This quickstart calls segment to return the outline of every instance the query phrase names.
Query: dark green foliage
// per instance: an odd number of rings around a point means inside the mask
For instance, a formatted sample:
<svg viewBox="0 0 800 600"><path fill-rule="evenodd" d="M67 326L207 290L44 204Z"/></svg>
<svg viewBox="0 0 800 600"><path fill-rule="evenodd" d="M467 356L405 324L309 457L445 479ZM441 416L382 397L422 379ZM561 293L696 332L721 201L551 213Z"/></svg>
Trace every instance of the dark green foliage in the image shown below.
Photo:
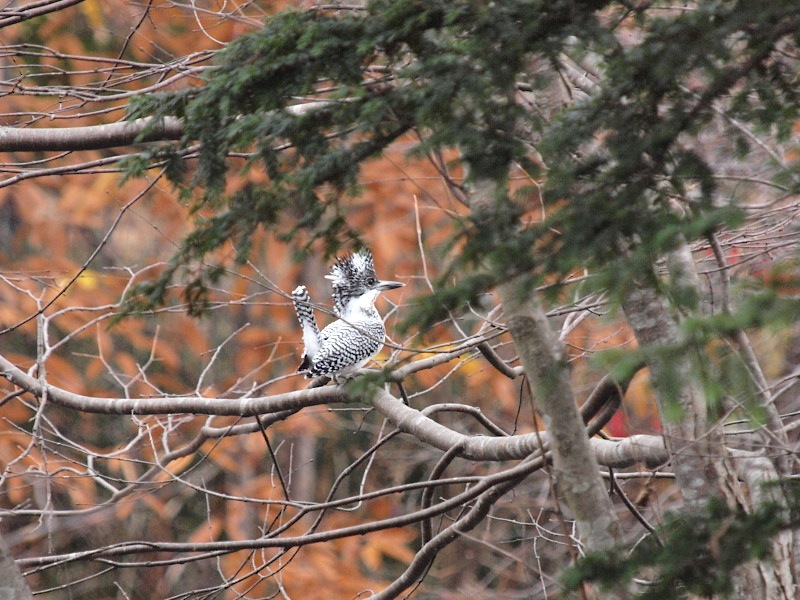
<svg viewBox="0 0 800 600"><path fill-rule="evenodd" d="M784 44L800 44L800 11L796 0L699 0L688 10L662 10L658 2L616 2L608 0L373 0L365 11L284 12L270 19L261 31L240 37L221 52L203 87L137 99L129 116L180 117L185 135L176 147L161 147L127 165L130 175L141 175L150 160L164 164L196 214L195 228L157 280L135 287L129 299L129 311L148 310L165 302L173 282L180 281L191 313L200 313L206 304L208 290L226 271L211 259L218 248L232 246L239 262L247 259L253 234L262 227L305 250L313 243L329 254L359 239L346 220L348 202L359 193L360 167L409 131L419 140L413 155L457 148L467 164L471 184L489 179L497 185L494 201L456 221L448 250L454 256L432 296L421 300L406 313L406 323L423 332L501 282L523 274L532 287L586 267L592 276L585 287L606 290L618 300L635 280L649 280L684 317L678 339L635 353L608 353L601 357L620 380L632 375L644 359L661 361L664 382L691 375L703 384L710 412L733 397L755 421L763 417L752 400L756 391L741 358L725 344L741 329L796 322L798 302L769 289L744 295L735 313L698 318L698 295L670 288L655 273L659 259L684 241L706 240L710 234L741 223L745 214L718 186L719 165L711 164L697 135L713 120L728 131L730 147L719 149L720 156L747 158L753 140L717 114L719 110L755 129L788 139L800 111L800 82L779 51ZM637 575L655 580L643 598L672 598L685 594L724 594L730 591L732 569L748 560L766 557L769 538L798 522L798 515L770 505L748 515L711 504L706 514L675 516L659 532L634 548L583 559L564 581L569 591L590 580L611 586ZM568 105L530 111L516 96L521 88L546 97L558 73L568 72L566 56L586 62L597 74L593 88ZM523 226L521 219L529 208L516 201L506 187L511 164L532 168L536 152L546 173L543 195L548 223ZM796 162L759 169L787 192L800 191L800 165ZM228 174L234 169L263 169L269 185L230 192ZM380 374L352 381L350 391L365 397L384 379ZM634 18L642 38L624 45L617 28ZM680 402L670 402L668 383L664 419L682 417ZM319 102L312 111L287 110L305 96ZM200 154L191 172L183 169L186 150L197 147ZM678 358L692 357L692 373L677 372Z"/></svg>
<svg viewBox="0 0 800 600"><path fill-rule="evenodd" d="M452 271L493 269L493 276L471 276L444 292L444 307L461 305L504 278L523 271L541 278L588 266L616 288L652 269L653 259L683 239L694 240L737 219L736 206L719 206L713 168L692 146L692 138L713 117L715 101L733 95L731 111L739 118L788 137L798 110L797 78L774 56L777 45L800 32L800 15L794 0L767 3L702 1L690 11L659 11L642 2L637 10L622 2L561 0L457 1L374 0L365 12L286 11L270 19L261 31L240 37L223 50L204 87L138 99L130 116L179 116L186 130L178 149L156 151L151 158L168 159L169 175L199 207L216 206L217 215L197 223L197 233L187 238L163 278L141 297L157 302L181 265L204 261L211 251L230 241L245 259L251 234L262 226L306 246L319 240L327 253L358 237L343 217L348 200L358 193L359 167L412 128L421 136L415 153L458 147L469 166L470 177L504 182L511 163L529 164L531 144L541 153L548 168L545 201L552 205L547 228L518 230L514 211L466 222L459 234L466 244ZM529 85L536 95L551 83L531 66L537 62L556 72L566 55L594 57L600 79L589 97L546 115L525 109L514 97L519 85ZM231 153L248 152L245 168L262 168L270 178L268 190L226 193ZM615 30L626 15L637 19L644 37L639 44L620 45ZM199 143L199 159L189 181L179 166L182 150ZM300 114L285 108L308 96L327 103ZM192 301L203 301L205 285L215 277L205 272L192 283ZM788 188L800 185L796 165L779 172ZM749 142L734 130L732 150L746 154ZM130 174L141 173L142 161L128 164ZM449 272L441 283L446 289L453 282ZM423 321L436 320L436 310Z"/></svg>
<svg viewBox="0 0 800 600"><path fill-rule="evenodd" d="M769 545L773 536L796 526L800 520L800 495L796 489L788 491L793 503L789 509L775 504L765 505L750 513L740 510L732 511L720 501L712 501L705 511L699 514L674 514L656 532L630 550L623 548L601 554L593 554L580 559L576 566L567 571L562 580L566 593L577 590L582 582L593 582L607 588L643 575L650 582L636 597L645 600L671 600L685 597L689 594L706 597L714 595L727 596L733 591L733 577L735 568L751 560L764 560L770 555Z"/></svg>
<svg viewBox="0 0 800 600"><path fill-rule="evenodd" d="M563 113L548 132L540 148L552 167L549 176L550 198L572 198L568 206L556 215L554 225L565 230L553 264L558 269L586 262L585 250L604 259L618 255L620 238L660 241L658 245L646 249L657 255L670 247L668 239L658 235L665 227L677 230L692 226L692 222L677 214L668 201L670 196L685 198L685 185L699 183L700 197L693 202L695 215L708 221L716 212L718 224L727 223L728 213L718 213L710 207L715 188L712 168L679 141L682 135L695 133L713 117L712 104L735 88L742 106L751 100L753 89L764 87L773 104L758 103L766 124L782 128L790 125L797 109L797 83L774 88L772 82L780 68L767 66L779 39L797 33L800 21L796 3L788 1L773 3L766 9L747 1L735 2L701 2L691 10L662 18L650 16L642 23L647 36L638 47L614 49L605 64L606 78L594 98ZM596 135L605 135L603 146L587 152L584 145ZM693 89L688 86L688 74L702 86Z"/></svg>

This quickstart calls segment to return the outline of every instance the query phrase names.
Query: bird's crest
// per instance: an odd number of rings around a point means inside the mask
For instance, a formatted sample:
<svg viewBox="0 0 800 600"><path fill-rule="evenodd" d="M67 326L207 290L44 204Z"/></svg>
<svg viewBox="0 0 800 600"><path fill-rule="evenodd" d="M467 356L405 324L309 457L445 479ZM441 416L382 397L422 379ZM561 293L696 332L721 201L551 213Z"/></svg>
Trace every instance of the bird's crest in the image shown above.
<svg viewBox="0 0 800 600"><path fill-rule="evenodd" d="M332 268L331 274L324 276L332 282L334 305L334 310L340 317L349 300L359 296L377 284L378 280L375 271L373 257L370 251L365 249L351 255L339 258Z"/></svg>

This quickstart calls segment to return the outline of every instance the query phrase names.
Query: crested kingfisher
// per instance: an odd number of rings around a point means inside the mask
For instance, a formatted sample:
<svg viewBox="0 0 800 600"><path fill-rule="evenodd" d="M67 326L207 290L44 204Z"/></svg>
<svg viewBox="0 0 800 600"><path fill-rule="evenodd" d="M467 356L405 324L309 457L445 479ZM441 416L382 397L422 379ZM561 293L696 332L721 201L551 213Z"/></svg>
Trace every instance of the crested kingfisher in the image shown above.
<svg viewBox="0 0 800 600"><path fill-rule="evenodd" d="M325 277L331 281L335 315L339 318L320 331L315 318L308 291L305 286L298 286L291 294L303 335L304 349L302 361L298 371L306 371L306 378L329 375L336 383L351 377L382 349L385 338L385 328L383 320L373 304L380 292L401 287L404 283L378 280L375 271L373 257L369 250L364 250L338 259L332 268L331 273Z"/></svg>

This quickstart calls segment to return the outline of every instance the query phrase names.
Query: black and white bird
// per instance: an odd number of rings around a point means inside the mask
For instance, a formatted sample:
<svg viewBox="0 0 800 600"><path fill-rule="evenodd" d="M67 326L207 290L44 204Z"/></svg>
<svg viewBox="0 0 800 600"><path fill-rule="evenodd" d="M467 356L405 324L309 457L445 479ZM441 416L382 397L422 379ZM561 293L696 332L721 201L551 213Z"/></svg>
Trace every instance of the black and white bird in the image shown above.
<svg viewBox="0 0 800 600"><path fill-rule="evenodd" d="M373 304L380 292L400 287L405 284L393 281L381 281L376 276L372 254L366 250L338 259L327 278L332 282L334 311L338 319L319 331L308 291L305 286L298 286L292 293L293 302L302 330L305 349L299 371L305 371L308 378L326 375L339 382L352 376L382 349L385 338L385 328L383 320Z"/></svg>

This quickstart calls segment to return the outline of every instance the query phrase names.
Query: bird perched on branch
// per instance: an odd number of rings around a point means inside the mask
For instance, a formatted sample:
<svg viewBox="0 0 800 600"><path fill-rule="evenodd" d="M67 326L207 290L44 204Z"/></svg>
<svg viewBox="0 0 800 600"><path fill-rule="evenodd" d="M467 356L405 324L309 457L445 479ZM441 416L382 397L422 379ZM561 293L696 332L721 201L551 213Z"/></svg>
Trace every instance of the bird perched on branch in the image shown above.
<svg viewBox="0 0 800 600"><path fill-rule="evenodd" d="M393 281L381 281L376 276L372 254L367 249L337 260L327 278L332 282L334 311L338 319L320 331L316 321L308 291L305 286L298 286L292 293L293 302L303 332L304 352L302 361L298 371L305 371L308 378L326 375L339 382L352 376L381 350L385 339L385 328L383 320L373 304L380 292L400 287L405 284Z"/></svg>

